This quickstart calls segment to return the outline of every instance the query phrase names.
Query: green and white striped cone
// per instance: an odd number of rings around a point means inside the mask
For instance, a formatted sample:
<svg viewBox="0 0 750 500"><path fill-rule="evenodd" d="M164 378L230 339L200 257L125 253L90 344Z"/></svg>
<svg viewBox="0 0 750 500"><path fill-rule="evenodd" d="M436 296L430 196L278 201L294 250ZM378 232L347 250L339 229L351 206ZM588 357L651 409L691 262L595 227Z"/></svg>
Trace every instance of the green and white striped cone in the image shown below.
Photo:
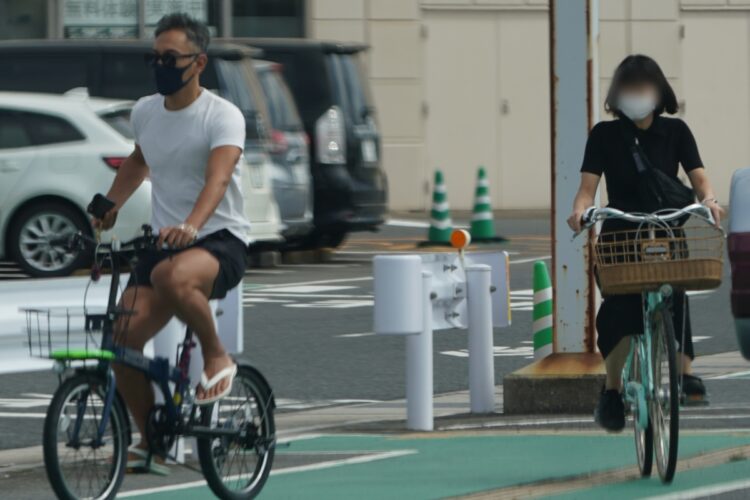
<svg viewBox="0 0 750 500"><path fill-rule="evenodd" d="M489 184L484 167L479 167L477 184L475 194L475 200L470 231L471 235L473 241L490 240L495 238L493 219L489 189Z"/></svg>
<svg viewBox="0 0 750 500"><path fill-rule="evenodd" d="M542 261L536 261L534 265L533 276L534 303L533 306L533 336L534 356L535 360L539 360L553 353L553 301L551 281L546 264Z"/></svg>
<svg viewBox="0 0 750 500"><path fill-rule="evenodd" d="M428 234L428 242L444 244L450 243L450 237L452 230L452 221L450 216L449 205L447 198L447 191L442 172L438 170L435 173L435 178L429 231Z"/></svg>

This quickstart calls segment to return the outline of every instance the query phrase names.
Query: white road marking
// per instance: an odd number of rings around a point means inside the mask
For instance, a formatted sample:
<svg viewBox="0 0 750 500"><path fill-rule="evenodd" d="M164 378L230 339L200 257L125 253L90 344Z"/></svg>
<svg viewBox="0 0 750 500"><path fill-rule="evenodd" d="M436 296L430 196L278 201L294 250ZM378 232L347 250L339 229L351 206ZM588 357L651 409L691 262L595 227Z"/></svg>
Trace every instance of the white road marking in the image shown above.
<svg viewBox="0 0 750 500"><path fill-rule="evenodd" d="M263 297L245 296L243 299L243 303L280 303L284 304L293 302L294 301L287 300L275 299Z"/></svg>
<svg viewBox="0 0 750 500"><path fill-rule="evenodd" d="M277 267L282 268L286 268L290 269L299 268L312 268L316 269L321 268L355 268L362 267L361 264L341 263L318 263L314 264L282 264Z"/></svg>
<svg viewBox="0 0 750 500"><path fill-rule="evenodd" d="M493 355L497 357L508 357L512 356L533 357L533 346L523 346L515 348L504 346L493 346ZM455 350L441 351L440 354L468 359L469 355L468 349L461 349L459 350Z"/></svg>
<svg viewBox="0 0 750 500"><path fill-rule="evenodd" d="M430 226L429 222L426 222L422 220L417 220L395 219L388 219L385 224L390 226L401 227L424 228L429 228Z"/></svg>
<svg viewBox="0 0 750 500"><path fill-rule="evenodd" d="M356 295L338 294L307 294L285 293L270 292L266 293L260 292L245 292L244 297L284 297L307 298L372 298L372 295L362 295L354 294Z"/></svg>
<svg viewBox="0 0 750 500"><path fill-rule="evenodd" d="M293 272L289 270L267 269L263 269L251 268L245 271L245 276L251 276L256 274L263 275L278 275L289 274Z"/></svg>
<svg viewBox="0 0 750 500"><path fill-rule="evenodd" d="M662 495L646 497L646 500L682 500L702 498L745 489L750 488L750 480L744 479L708 486L679 491L678 492Z"/></svg>
<svg viewBox="0 0 750 500"><path fill-rule="evenodd" d="M728 374L720 375L718 376L708 377L708 379L713 380L726 380L735 379L750 378L750 371L739 371L741 372L736 372Z"/></svg>
<svg viewBox="0 0 750 500"><path fill-rule="evenodd" d="M550 260L552 256L548 255L544 255L546 256L541 256L523 259L513 260L510 261L510 264L521 264L535 262L539 260Z"/></svg>
<svg viewBox="0 0 750 500"><path fill-rule="evenodd" d="M22 413L4 412L0 412L0 418L38 418L42 419L46 417L46 413Z"/></svg>
<svg viewBox="0 0 750 500"><path fill-rule="evenodd" d="M347 465L367 463L380 460L410 455L417 454L417 450L406 449L402 450L383 452L354 451L344 450L340 453L354 454L359 453L368 453L368 455L337 460L326 461L313 464L276 469L271 470L270 476L326 469ZM124 498L150 494L168 491L174 491L207 485L204 480L199 480L180 484L134 490L118 494L118 498Z"/></svg>
<svg viewBox="0 0 750 500"><path fill-rule="evenodd" d="M272 287L273 293L282 293L305 294L325 292L358 288L355 286L343 286L299 285L291 285L289 286L278 286ZM250 293L262 292L265 288L259 288Z"/></svg>
<svg viewBox="0 0 750 500"><path fill-rule="evenodd" d="M262 289L267 290L292 286L317 285L335 283L357 282L362 281L372 281L374 278L370 276L364 277L346 278L323 280L309 281L303 282L278 284L246 285L244 289L245 291Z"/></svg>
<svg viewBox="0 0 750 500"><path fill-rule="evenodd" d="M366 332L362 333L355 333L336 335L336 337L343 338L353 338L364 337L373 336L376 334L373 332Z"/></svg>
<svg viewBox="0 0 750 500"><path fill-rule="evenodd" d="M320 301L308 303L298 303L285 305L285 307L302 308L337 308L339 309L344 308L367 307L373 306L374 302L373 300L326 300L324 301Z"/></svg>

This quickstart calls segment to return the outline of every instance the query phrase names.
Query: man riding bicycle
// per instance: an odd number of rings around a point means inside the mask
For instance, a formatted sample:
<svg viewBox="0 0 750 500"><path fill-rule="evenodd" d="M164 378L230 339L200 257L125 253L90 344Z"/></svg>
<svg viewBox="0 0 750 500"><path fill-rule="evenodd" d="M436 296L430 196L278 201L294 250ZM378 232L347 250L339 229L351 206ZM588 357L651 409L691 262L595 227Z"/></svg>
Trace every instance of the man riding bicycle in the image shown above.
<svg viewBox="0 0 750 500"><path fill-rule="evenodd" d="M210 404L229 393L237 368L218 338L209 304L210 299L221 298L241 281L245 270L249 224L244 215L240 176L245 138L245 120L240 110L231 103L200 86L199 78L207 63L208 29L204 24L183 13L163 16L156 28L153 49L145 58L153 68L158 93L140 98L133 108L131 118L136 144L133 152L121 165L107 196L116 206L94 225L107 230L114 225L118 210L148 176L152 184L152 226L159 235L158 247L166 249L141 255L120 300L121 307L135 311L133 315L124 316L115 328L115 340L120 345L139 350L176 315L194 331L199 339L204 361L203 375L196 391L196 404ZM120 365L114 365L118 387L140 431L141 441L131 452L128 464L146 463L146 420L154 401L153 389L140 372Z"/></svg>

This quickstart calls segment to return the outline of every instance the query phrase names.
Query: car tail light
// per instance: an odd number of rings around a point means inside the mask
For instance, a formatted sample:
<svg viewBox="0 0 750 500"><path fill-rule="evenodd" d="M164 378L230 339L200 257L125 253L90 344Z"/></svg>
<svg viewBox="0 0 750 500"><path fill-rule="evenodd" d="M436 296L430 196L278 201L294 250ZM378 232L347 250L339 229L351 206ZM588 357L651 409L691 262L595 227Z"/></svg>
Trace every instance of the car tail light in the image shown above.
<svg viewBox="0 0 750 500"><path fill-rule="evenodd" d="M317 161L323 164L346 164L345 137L345 133L342 113L337 106L332 106L317 120L315 129L316 133Z"/></svg>
<svg viewBox="0 0 750 500"><path fill-rule="evenodd" d="M288 143L285 135L283 132L276 130L271 130L271 153L283 153L287 151L288 147Z"/></svg>
<svg viewBox="0 0 750 500"><path fill-rule="evenodd" d="M103 157L104 162L111 168L115 170L117 170L126 159L128 157Z"/></svg>

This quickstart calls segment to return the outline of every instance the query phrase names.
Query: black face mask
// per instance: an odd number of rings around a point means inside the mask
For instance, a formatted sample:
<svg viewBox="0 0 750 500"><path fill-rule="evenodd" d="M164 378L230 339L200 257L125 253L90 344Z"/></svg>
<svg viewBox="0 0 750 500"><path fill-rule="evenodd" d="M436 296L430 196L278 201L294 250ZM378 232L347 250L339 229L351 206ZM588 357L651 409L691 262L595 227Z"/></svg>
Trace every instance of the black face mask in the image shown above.
<svg viewBox="0 0 750 500"><path fill-rule="evenodd" d="M154 72L157 91L161 94L166 96L174 94L182 88L193 78L192 76L187 80L183 81L182 77L186 70L192 66L192 63L184 67L170 67L163 64L154 64Z"/></svg>

